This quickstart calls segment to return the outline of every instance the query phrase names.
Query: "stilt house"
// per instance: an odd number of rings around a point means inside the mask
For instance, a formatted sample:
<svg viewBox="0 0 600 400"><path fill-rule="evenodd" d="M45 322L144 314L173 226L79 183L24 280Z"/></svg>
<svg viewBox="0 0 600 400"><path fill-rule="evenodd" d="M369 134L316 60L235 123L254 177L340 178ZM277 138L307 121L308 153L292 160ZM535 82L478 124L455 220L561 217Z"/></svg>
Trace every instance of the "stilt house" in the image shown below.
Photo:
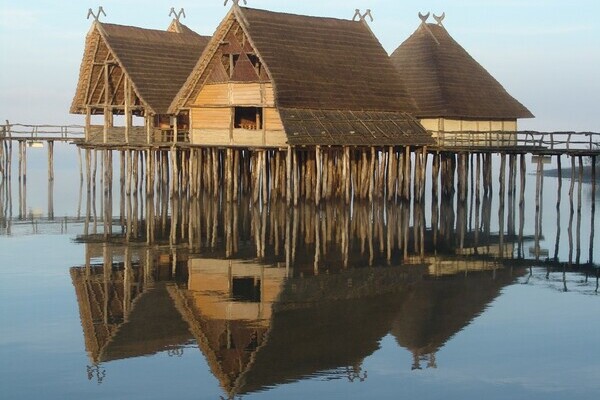
<svg viewBox="0 0 600 400"><path fill-rule="evenodd" d="M532 113L505 90L500 83L475 60L450 35L442 24L442 18L437 17L438 24L426 23L426 17L422 16L422 22L416 31L393 52L391 59L407 86L410 95L414 97L419 108L418 117L425 128L432 132L433 136L445 139L443 144L453 143L465 145L482 144L494 145L513 140L510 133L505 135L490 133L498 131L511 132L517 131L517 118L533 118Z"/></svg>
<svg viewBox="0 0 600 400"><path fill-rule="evenodd" d="M95 21L87 35L76 93L71 106L71 113L86 115L86 144L147 144L159 141L176 141L175 131L184 137L189 125L188 115L184 112L180 113L176 121L167 114L168 107L194 67L209 39L196 33L175 19L166 31L103 23ZM91 126L92 115L104 115L104 125ZM114 127L114 115L124 116L124 126ZM144 117L144 126L134 125L132 116Z"/></svg>
<svg viewBox="0 0 600 400"><path fill-rule="evenodd" d="M190 115L191 134L190 138L192 145L202 145L277 148L288 146L333 145L426 145L432 139L409 113L417 113L415 102L408 94L382 46L364 21L357 21L296 15L240 7L235 4L217 29L201 58L169 109L170 114Z"/></svg>

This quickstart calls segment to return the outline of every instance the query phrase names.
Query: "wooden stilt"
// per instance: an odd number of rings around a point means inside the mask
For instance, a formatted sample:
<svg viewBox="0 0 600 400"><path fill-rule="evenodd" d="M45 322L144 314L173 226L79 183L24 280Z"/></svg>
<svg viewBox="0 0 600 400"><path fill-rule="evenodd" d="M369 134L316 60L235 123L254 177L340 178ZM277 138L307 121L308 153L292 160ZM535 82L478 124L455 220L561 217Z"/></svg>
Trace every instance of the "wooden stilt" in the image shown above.
<svg viewBox="0 0 600 400"><path fill-rule="evenodd" d="M316 146L315 149L316 176L315 199L316 206L320 204L321 196L321 184L323 169L323 165L322 154L320 146Z"/></svg>

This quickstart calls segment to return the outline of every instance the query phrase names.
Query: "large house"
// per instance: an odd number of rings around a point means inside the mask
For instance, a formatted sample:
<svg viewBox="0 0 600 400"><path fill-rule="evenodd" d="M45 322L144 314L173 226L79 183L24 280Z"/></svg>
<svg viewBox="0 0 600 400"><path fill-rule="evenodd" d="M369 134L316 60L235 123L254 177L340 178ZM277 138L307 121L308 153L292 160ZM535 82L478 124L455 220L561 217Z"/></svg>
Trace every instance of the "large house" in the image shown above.
<svg viewBox="0 0 600 400"><path fill-rule="evenodd" d="M196 66L169 109L169 114L190 115L190 141L192 145L208 145L271 148L312 145L427 145L432 139L411 115L418 112L414 101L409 95L383 48L364 20L357 21L296 15L240 7L235 4L217 29Z"/></svg>

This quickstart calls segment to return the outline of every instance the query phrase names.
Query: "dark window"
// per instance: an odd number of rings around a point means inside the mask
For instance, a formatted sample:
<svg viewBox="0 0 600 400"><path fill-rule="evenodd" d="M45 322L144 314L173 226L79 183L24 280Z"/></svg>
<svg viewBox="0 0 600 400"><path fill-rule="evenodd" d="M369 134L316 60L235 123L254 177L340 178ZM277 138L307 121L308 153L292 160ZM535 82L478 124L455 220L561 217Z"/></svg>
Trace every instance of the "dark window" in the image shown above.
<svg viewBox="0 0 600 400"><path fill-rule="evenodd" d="M221 60L225 69L226 73L231 77L233 74L233 70L239 59L240 55L238 54L223 54L221 58Z"/></svg>
<svg viewBox="0 0 600 400"><path fill-rule="evenodd" d="M234 128L239 129L259 130L262 129L262 122L263 112L262 108L254 107L235 107L234 118L235 116L234 124Z"/></svg>
<svg viewBox="0 0 600 400"><path fill-rule="evenodd" d="M232 287L232 296L235 301L246 302L261 302L261 281L252 277L245 277L243 278L233 278Z"/></svg>
<svg viewBox="0 0 600 400"><path fill-rule="evenodd" d="M248 57L252 64L258 76L262 75L261 74L262 65L259 58L254 54L248 54Z"/></svg>

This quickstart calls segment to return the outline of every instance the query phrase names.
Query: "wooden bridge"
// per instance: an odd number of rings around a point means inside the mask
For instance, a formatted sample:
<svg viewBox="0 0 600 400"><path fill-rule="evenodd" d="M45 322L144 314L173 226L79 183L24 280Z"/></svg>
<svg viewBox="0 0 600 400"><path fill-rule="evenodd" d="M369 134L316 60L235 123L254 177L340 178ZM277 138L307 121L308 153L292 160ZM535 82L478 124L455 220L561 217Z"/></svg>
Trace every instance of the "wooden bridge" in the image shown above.
<svg viewBox="0 0 600 400"><path fill-rule="evenodd" d="M459 133L455 132L438 135L434 149L442 151L465 152L518 153L528 153L536 155L561 155L584 156L600 156L600 132L581 132L567 131L547 132L531 131L527 130L514 132L506 131L478 132L464 131Z"/></svg>
<svg viewBox="0 0 600 400"><path fill-rule="evenodd" d="M83 141L85 137L85 130L84 126L78 125L46 125L16 124L12 124L7 121L1 126L0 135L0 140L5 141L25 141L33 143L38 142L58 141L59 142L72 142L77 143Z"/></svg>
<svg viewBox="0 0 600 400"><path fill-rule="evenodd" d="M436 145L431 148L432 151L511 153L528 153L536 155L559 155L596 156L600 155L600 132L584 132L566 131L546 132L527 130L521 131L497 131L483 132L477 131L443 132L438 134L436 138ZM0 128L0 141L24 141L30 144L57 141L102 148L111 147L118 151L120 147L137 148L151 148L157 145L190 147L185 137L175 140L162 137L159 141L155 137L149 144L145 128L132 129L130 143L126 143L124 139L124 127L118 127L111 128L107 143L103 142L102 135L98 134L98 127L92 126L86 143L85 125L37 125L5 122Z"/></svg>

